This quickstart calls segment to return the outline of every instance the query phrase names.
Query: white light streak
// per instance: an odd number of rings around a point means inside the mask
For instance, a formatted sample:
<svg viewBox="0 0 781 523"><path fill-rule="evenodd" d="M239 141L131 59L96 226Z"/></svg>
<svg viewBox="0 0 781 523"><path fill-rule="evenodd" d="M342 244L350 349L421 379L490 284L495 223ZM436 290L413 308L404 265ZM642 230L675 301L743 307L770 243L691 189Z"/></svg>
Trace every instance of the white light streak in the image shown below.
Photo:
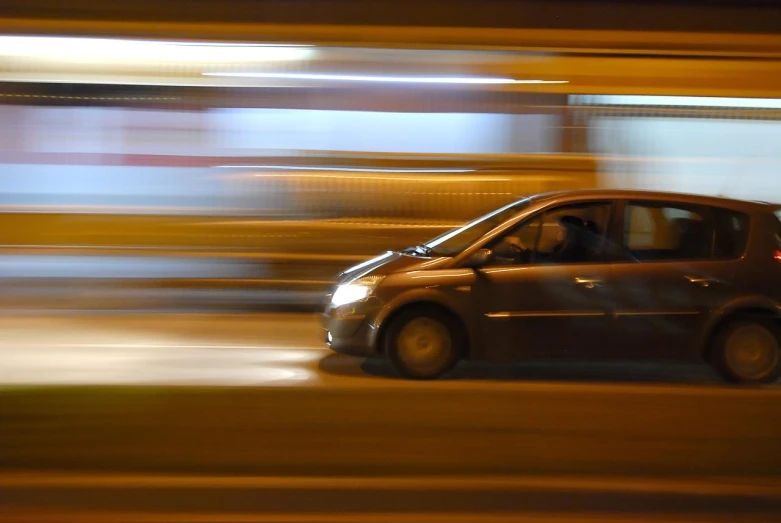
<svg viewBox="0 0 781 523"><path fill-rule="evenodd" d="M754 108L773 109L781 109L781 99L755 98L700 97L686 96L655 96L633 95L618 96L608 95L571 95L571 103L578 105L606 105L639 106L696 107Z"/></svg>
<svg viewBox="0 0 781 523"><path fill-rule="evenodd" d="M216 168L254 169L259 170L301 171L351 172L393 173L409 174L422 173L466 173L475 172L475 169L451 169L447 168L437 169L417 169L379 168L364 168L329 166L296 166L274 165L221 165Z"/></svg>
<svg viewBox="0 0 781 523"><path fill-rule="evenodd" d="M354 75L350 74L293 73L267 73L245 72L204 72L204 76L289 80L327 81L354 82L404 83L421 84L462 84L485 85L520 84L565 84L570 82L564 80L520 80L511 78L495 77L457 77L433 76L429 77L415 76Z"/></svg>
<svg viewBox="0 0 781 523"><path fill-rule="evenodd" d="M183 42L102 38L60 37L18 36L0 36L0 56L6 56L78 62L98 62L102 61L121 62L185 62L210 64L219 63L238 63L303 60L309 58L315 52L311 46L263 44Z"/></svg>

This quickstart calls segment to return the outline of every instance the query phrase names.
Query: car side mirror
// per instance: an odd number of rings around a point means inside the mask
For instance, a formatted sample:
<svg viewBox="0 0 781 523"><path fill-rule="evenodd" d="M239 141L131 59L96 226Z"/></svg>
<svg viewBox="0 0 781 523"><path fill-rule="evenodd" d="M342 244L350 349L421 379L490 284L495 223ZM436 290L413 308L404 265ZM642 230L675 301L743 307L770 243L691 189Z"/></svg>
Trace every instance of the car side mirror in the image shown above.
<svg viewBox="0 0 781 523"><path fill-rule="evenodd" d="M490 249L484 248L477 251L471 255L467 262L467 266L473 268L479 268L484 266L491 261L494 255L493 251Z"/></svg>

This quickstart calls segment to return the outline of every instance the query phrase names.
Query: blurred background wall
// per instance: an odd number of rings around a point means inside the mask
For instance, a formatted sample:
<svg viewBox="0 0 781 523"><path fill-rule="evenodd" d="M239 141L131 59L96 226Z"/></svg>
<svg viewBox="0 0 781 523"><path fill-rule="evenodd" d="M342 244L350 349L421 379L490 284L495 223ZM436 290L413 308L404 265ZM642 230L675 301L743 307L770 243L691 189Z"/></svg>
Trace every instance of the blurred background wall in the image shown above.
<svg viewBox="0 0 781 523"><path fill-rule="evenodd" d="M502 204L534 192L583 187L658 189L780 201L781 39L772 26L773 2L680 2L519 2L451 3L447 16L434 1L396 12L379 0L359 8L342 2L301 2L297 9L269 1L250 3L230 0L219 10L202 2L104 7L39 1L7 3L0 26L0 274L7 306L110 307L247 306L315 303L337 270L381 251L415 244Z"/></svg>

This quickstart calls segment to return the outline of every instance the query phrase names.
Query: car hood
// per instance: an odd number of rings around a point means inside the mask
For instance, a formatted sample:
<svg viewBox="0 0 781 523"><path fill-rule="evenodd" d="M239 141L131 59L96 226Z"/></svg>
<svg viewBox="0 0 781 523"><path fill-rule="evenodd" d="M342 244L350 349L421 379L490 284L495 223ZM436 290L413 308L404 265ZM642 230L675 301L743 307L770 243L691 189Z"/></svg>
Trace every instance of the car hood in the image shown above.
<svg viewBox="0 0 781 523"><path fill-rule="evenodd" d="M429 270L440 267L447 262L450 258L444 257L424 257L389 251L381 255L349 268L343 271L336 276L339 283L374 274L390 274L400 272L405 272L424 269Z"/></svg>

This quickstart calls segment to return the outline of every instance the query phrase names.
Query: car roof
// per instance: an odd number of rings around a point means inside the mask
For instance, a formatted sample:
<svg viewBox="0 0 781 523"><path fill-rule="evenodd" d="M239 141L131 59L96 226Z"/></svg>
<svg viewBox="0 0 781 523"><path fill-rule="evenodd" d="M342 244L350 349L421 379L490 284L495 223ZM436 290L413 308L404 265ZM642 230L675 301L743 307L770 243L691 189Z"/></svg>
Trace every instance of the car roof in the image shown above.
<svg viewBox="0 0 781 523"><path fill-rule="evenodd" d="M582 189L578 190L558 191L538 194L531 197L532 200L538 202L559 201L563 203L587 200L609 199L616 200L646 200L720 207L747 212L767 212L781 209L781 205L769 203L693 194L658 191L603 189Z"/></svg>

